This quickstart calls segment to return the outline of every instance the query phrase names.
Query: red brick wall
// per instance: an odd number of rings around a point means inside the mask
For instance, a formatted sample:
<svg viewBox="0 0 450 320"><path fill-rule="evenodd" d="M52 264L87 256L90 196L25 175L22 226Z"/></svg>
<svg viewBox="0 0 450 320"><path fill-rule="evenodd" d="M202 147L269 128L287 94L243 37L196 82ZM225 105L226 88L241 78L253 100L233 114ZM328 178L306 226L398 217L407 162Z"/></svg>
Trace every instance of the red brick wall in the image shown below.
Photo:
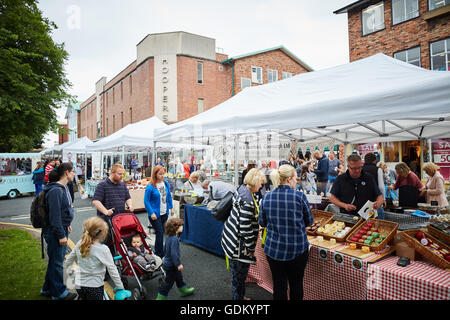
<svg viewBox="0 0 450 320"><path fill-rule="evenodd" d="M213 107L231 97L231 68L215 61L199 59L181 55L177 57L177 87L178 121L184 120L198 114L198 98L204 98L204 111ZM197 61L203 61L203 84L197 84ZM221 66L222 71L218 70Z"/></svg>
<svg viewBox="0 0 450 320"><path fill-rule="evenodd" d="M95 95L93 95L79 107L81 108L80 115L80 129L81 127L80 137L87 136L90 140L97 138L97 126L96 121L97 123L96 112L96 100Z"/></svg>
<svg viewBox="0 0 450 320"><path fill-rule="evenodd" d="M296 62L283 52L280 49L271 51L239 59L235 61L235 94L241 91L241 77L247 78L251 79L251 66L262 67L263 83L264 84L268 83L268 69L277 70L278 72L278 80L282 80L282 72L289 72L293 75L308 72L305 68ZM252 83L252 86L261 85L256 83Z"/></svg>
<svg viewBox="0 0 450 320"><path fill-rule="evenodd" d="M154 106L153 102L154 96L154 79L153 75L154 71L154 63L153 59L148 59L136 68L127 68L120 77L115 77L116 81L120 80L114 84L111 80L105 87L105 90L102 96L104 100L103 113L103 136L109 135L127 125L150 117L154 115ZM122 112L123 114L123 124L122 121Z"/></svg>
<svg viewBox="0 0 450 320"><path fill-rule="evenodd" d="M449 15L445 16L437 17L427 21L423 19L423 14L428 12L428 0L419 0L419 16L411 20L394 25L392 25L392 14L391 9L392 1L384 1L385 21L385 29L379 31L362 37L362 11L366 6L355 9L348 13L350 61L354 61L378 53L383 53L392 57L395 52L419 46L420 44L421 58L421 65L423 68L430 69L430 42L450 37L450 20ZM374 1L370 5L377 3L380 1Z"/></svg>

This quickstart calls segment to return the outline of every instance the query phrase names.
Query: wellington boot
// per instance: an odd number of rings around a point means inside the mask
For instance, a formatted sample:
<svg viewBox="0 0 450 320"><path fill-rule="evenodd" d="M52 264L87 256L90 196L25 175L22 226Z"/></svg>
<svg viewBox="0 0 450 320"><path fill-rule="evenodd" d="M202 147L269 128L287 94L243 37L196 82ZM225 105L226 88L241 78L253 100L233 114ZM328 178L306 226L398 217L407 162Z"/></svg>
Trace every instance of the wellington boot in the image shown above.
<svg viewBox="0 0 450 320"><path fill-rule="evenodd" d="M196 288L190 287L189 287L186 285L183 286L179 288L178 287L180 294L181 297L185 297L193 294L193 293L195 289Z"/></svg>
<svg viewBox="0 0 450 320"><path fill-rule="evenodd" d="M156 299L157 300L168 300L168 297L159 293L158 292Z"/></svg>

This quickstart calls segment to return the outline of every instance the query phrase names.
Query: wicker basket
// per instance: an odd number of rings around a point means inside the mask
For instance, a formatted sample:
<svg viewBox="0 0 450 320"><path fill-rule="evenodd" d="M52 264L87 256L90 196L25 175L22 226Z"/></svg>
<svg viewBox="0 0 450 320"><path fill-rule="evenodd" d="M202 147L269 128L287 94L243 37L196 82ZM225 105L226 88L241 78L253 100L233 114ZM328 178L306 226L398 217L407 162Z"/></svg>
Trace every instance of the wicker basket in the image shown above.
<svg viewBox="0 0 450 320"><path fill-rule="evenodd" d="M408 245L414 248L417 252L437 266L444 269L450 268L450 262L430 251L427 247L423 245L415 238L415 234L419 231L421 231L425 234L426 238L431 239L435 243L449 251L450 251L450 246L443 243L429 233L425 232L419 228L418 229L405 231L402 234L404 241L408 243Z"/></svg>
<svg viewBox="0 0 450 320"><path fill-rule="evenodd" d="M336 239L337 242L345 242L348 235L352 233L359 225L363 223L363 218L359 217L359 219L354 221L356 222L355 223L345 222L345 227L351 227L351 228L344 236L340 237L335 236L327 234L317 231L317 235L323 236L324 239ZM334 219L334 217L332 217L330 221L327 223L332 223L335 221L339 221L338 219Z"/></svg>
<svg viewBox="0 0 450 320"><path fill-rule="evenodd" d="M347 236L346 241L349 243L353 243L360 247L365 246L369 247L371 251L379 251L385 248L394 237L397 231L399 224L394 222L383 220L370 218L365 221L354 228L352 232ZM372 245L368 245L358 242L352 241L351 238L360 230L365 226L366 226L368 222L373 222L375 227L380 231L378 232L387 234L387 236L380 244L376 246Z"/></svg>
<svg viewBox="0 0 450 320"><path fill-rule="evenodd" d="M435 227L431 224L428 224L427 228L428 232L429 233L440 240L450 245L450 235L449 235Z"/></svg>
<svg viewBox="0 0 450 320"><path fill-rule="evenodd" d="M332 218L334 215L333 213L325 211L314 209L311 210L314 221L315 222L320 222L320 225L321 227L328 223ZM316 235L317 233L317 231L311 231L307 230L307 234L310 235Z"/></svg>

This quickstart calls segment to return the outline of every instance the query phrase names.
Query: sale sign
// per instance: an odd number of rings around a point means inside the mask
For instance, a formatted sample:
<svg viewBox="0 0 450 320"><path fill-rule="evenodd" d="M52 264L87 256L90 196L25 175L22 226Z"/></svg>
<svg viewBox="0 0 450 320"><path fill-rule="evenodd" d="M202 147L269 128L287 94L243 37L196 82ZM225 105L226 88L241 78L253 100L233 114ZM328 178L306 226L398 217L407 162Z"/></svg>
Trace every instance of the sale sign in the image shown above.
<svg viewBox="0 0 450 320"><path fill-rule="evenodd" d="M441 168L440 172L446 181L450 179L450 138L442 138L440 139L432 139L432 144L433 162Z"/></svg>

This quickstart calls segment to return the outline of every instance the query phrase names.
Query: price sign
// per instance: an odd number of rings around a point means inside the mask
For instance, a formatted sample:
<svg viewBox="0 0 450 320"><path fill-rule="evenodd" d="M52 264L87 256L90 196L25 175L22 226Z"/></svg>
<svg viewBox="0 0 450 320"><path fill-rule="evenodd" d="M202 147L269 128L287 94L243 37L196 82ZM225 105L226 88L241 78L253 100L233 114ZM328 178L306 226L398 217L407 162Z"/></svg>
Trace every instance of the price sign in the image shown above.
<svg viewBox="0 0 450 320"><path fill-rule="evenodd" d="M450 138L442 138L440 139L433 139L432 142L433 162L441 168L440 172L444 178L444 179L448 180L450 177Z"/></svg>

